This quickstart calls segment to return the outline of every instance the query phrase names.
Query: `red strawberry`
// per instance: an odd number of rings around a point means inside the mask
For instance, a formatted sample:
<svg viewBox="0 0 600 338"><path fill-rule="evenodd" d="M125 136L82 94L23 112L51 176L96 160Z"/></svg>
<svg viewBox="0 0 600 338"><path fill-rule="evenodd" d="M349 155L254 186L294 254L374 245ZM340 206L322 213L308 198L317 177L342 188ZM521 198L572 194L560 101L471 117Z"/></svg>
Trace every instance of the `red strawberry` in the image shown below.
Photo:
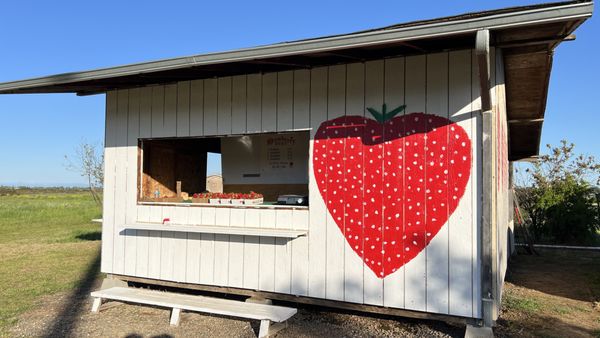
<svg viewBox="0 0 600 338"><path fill-rule="evenodd" d="M396 271L411 260L425 248L455 210L464 192L471 173L471 142L463 128L443 117L422 113L412 113L394 118L405 106L399 107L388 113L384 105L381 113L369 108L376 120L358 116L344 116L321 123L315 137L313 156L313 168L318 187L329 212L344 235L348 243L378 277L382 278Z"/></svg>

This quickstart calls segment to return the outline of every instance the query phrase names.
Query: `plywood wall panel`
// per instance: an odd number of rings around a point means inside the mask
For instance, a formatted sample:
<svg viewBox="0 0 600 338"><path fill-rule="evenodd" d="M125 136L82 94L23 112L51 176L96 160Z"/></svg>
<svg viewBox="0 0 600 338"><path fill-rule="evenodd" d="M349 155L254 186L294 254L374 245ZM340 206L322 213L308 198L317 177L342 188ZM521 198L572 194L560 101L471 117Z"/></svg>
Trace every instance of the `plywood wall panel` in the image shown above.
<svg viewBox="0 0 600 338"><path fill-rule="evenodd" d="M277 93L278 73L269 73L262 76L262 103L261 126L261 131L265 132L277 130Z"/></svg>
<svg viewBox="0 0 600 338"><path fill-rule="evenodd" d="M426 139L421 128L423 124L408 118L405 126L407 135L413 136L412 142L405 142L404 151L406 155L404 175L405 215L404 222L406 238L404 244L405 251L415 250L415 246L420 246L425 234L423 230L413 231L412 226L418 227L421 223L425 222L425 206L421 201L425 200L426 182L422 181L424 177L424 159L426 155ZM427 55L406 57L406 70L405 101L407 114L415 112L425 112L427 108ZM409 262L405 264L405 308L420 311L426 311L427 250L423 250Z"/></svg>
<svg viewBox="0 0 600 338"><path fill-rule="evenodd" d="M308 239L309 243L309 297L325 298L325 290L326 286L325 282L326 268L325 258L326 252L326 214L327 212L324 199L319 191L313 172L313 167L314 141L309 144L309 198L311 211L309 215L309 220L310 224L309 231L311 234ZM326 67L311 69L311 96L310 113L311 139L314 139L316 133L321 123L327 119L327 102L328 70Z"/></svg>
<svg viewBox="0 0 600 338"><path fill-rule="evenodd" d="M163 126L162 131L164 136L171 137L176 136L177 132L178 102L178 85L176 84L165 85L164 96L164 105Z"/></svg>
<svg viewBox="0 0 600 338"><path fill-rule="evenodd" d="M260 237L259 242L259 289L267 291L275 291L275 253L276 249L275 244L275 239L271 237ZM260 210L260 228L276 228L276 213L272 212L272 210Z"/></svg>
<svg viewBox="0 0 600 338"><path fill-rule="evenodd" d="M186 81L174 84L111 92L107 93L107 118L102 271L165 280L244 288L430 312L480 317L479 238L481 156L480 151L481 133L477 85L471 50L388 59L279 73L243 75L216 79ZM310 127L309 162L309 210L246 209L137 205L137 141L139 137L203 136L305 129ZM384 103L388 111L406 103L406 110L397 117L417 112L448 118L466 131L472 143L470 180L456 210L424 249L395 268L389 268L385 260L400 255L401 262L412 242L408 239L394 240L393 230L409 235L408 222L425 222L417 237L424 240L429 232L427 217L439 212L432 203L424 202L417 213L408 209L409 199L427 201L430 193L426 165L408 188L407 156L416 156L424 163L431 158L427 150L431 144L425 134L429 128L427 122L397 125L375 124L366 107L382 111ZM122 233L117 230L124 224L132 221L162 223L165 218L183 224L308 229L308 236L289 240L265 237L142 231ZM341 117L338 134L328 134L322 152L336 154L315 168L315 139L323 122ZM374 126L384 139L372 141L371 129L364 127L347 128L350 115ZM414 138L412 143L393 143L397 132ZM362 249L373 246L375 254L369 267ZM373 226L382 235L367 239L363 228ZM317 182L315 172L323 169L332 182ZM368 166L372 156L379 156L381 167ZM350 245L348 240L351 235L359 237L358 249ZM328 208L329 200L339 206L340 215ZM361 222L352 235L347 227ZM502 93L496 90L495 102L503 100ZM498 257L499 265L504 269L506 257ZM360 156L349 146L360 146ZM446 161L450 161L452 149L448 147ZM450 171L447 179L459 173ZM503 71L499 65L494 73Z"/></svg>
<svg viewBox="0 0 600 338"><path fill-rule="evenodd" d="M340 140L332 140L327 149L324 150L328 157L328 163L325 167L327 180L321 187L327 187L326 204L329 210L326 217L327 230L326 235L326 263L327 267L326 280L326 298L334 300L344 300L344 246L346 233L344 225L345 219L345 204L342 178L345 171L345 163L341 160L344 156ZM331 120L345 116L346 64L337 66L329 67L327 94L327 119ZM334 130L335 135L330 137L345 138L346 127ZM332 209L331 205L338 205ZM337 226L341 223L341 228ZM344 121L339 123L343 125Z"/></svg>
<svg viewBox="0 0 600 338"><path fill-rule="evenodd" d="M214 265L214 284L219 285L229 285L229 273L230 235L215 234L214 242L214 256L215 260ZM232 209L226 208L216 208L215 221L215 225L223 226L227 226L231 225L231 215Z"/></svg>
<svg viewBox="0 0 600 338"><path fill-rule="evenodd" d="M149 243L150 235L149 231L145 230L139 230L137 231L136 252L135 271L134 275L139 276L149 276L148 270L149 258L149 249L150 251ZM142 222L150 222L150 206L139 206L136 213L137 217L137 221Z"/></svg>
<svg viewBox="0 0 600 338"><path fill-rule="evenodd" d="M201 233L188 233L186 249L186 276L185 281L188 283L200 283L200 270L201 248ZM203 208L190 208L188 218L190 224L202 224L202 214Z"/></svg>
<svg viewBox="0 0 600 338"><path fill-rule="evenodd" d="M303 236L292 240L287 244L291 246L291 293L294 295L300 295L304 296L308 295L308 253L309 249L308 244L308 238ZM309 230L309 223L308 210L294 210L293 213L292 225L293 229L302 230Z"/></svg>
<svg viewBox="0 0 600 338"><path fill-rule="evenodd" d="M290 294L291 290L291 282L292 246L291 239L286 238L275 238L275 283L274 288L275 292ZM276 228L288 229L293 228L293 210L276 210Z"/></svg>
<svg viewBox="0 0 600 338"><path fill-rule="evenodd" d="M438 313L448 313L448 294L447 289L449 269L448 258L449 245L448 241L449 227L444 225L426 248L426 310ZM427 102L426 113L448 119L449 93L449 56L447 52L427 55ZM426 222L435 217L448 218L448 207L441 207L440 201L447 206L449 196L445 192L441 197L436 190L443 187L444 182L449 176L442 174L443 180L434 184L430 183L438 173L435 168L440 166L448 168L448 149L439 153L428 150L436 146L431 143L440 141L427 139L425 157L425 179L426 183L425 194L425 212ZM440 139L448 141L449 136L448 129L442 129ZM435 230L426 228L426 234ZM428 124L427 129L433 127ZM435 203L431 202L436 198Z"/></svg>
<svg viewBox="0 0 600 338"><path fill-rule="evenodd" d="M471 220L473 216L472 181L470 181L465 188L465 192L456 211L450 217L448 222L449 232L449 245L451 249L449 253L449 313L457 315L470 316L472 312L471 278L473 273L472 260L472 227ZM449 107L450 119L465 130L472 141L471 109L471 51L460 51L449 53ZM456 129L451 129L449 133L450 142L448 151L449 171L448 178L452 188L449 192L448 199L456 199L456 188L451 185L459 173L453 165L453 161L463 161L462 157L457 159L453 154L465 146L463 142L468 142L468 140L457 139Z"/></svg>
<svg viewBox="0 0 600 338"><path fill-rule="evenodd" d="M363 227L375 230L379 233L372 237L365 234L363 244L363 250L372 250L377 253L371 263L375 267L375 271L380 271L376 266L380 267L383 260L383 247L381 221L383 217L383 193L379 192L383 186L383 168L373 168L372 172L368 172L372 165L372 156L383 156L383 147L381 143L374 147L363 146L362 153L365 172L363 176L363 203L365 207L363 211ZM384 102L384 84L385 64L383 60L366 62L365 67L365 107L380 110ZM365 268L363 273L364 283L364 302L370 304L383 305L383 281L378 273L369 268ZM363 128L363 138L369 139L373 133L382 133L380 124L371 128ZM369 204L365 205L365 199L369 199Z"/></svg>
<svg viewBox="0 0 600 338"><path fill-rule="evenodd" d="M232 82L232 112L231 116L232 120L232 133L237 134L245 133L247 129L247 75L241 75L233 77Z"/></svg>
<svg viewBox="0 0 600 338"><path fill-rule="evenodd" d="M128 224L137 220L137 210L136 206L137 200L137 185L138 151L137 145L138 141L140 125L140 88L136 88L129 90L128 105L126 157L127 155L126 170L126 212L125 217ZM137 240L138 242L137 230L126 230L125 236L124 274L136 274L137 252ZM140 246L144 245L142 242L148 238L140 238Z"/></svg>
<svg viewBox="0 0 600 338"><path fill-rule="evenodd" d="M262 83L263 77L259 74L251 74L247 76L247 91L246 89L247 97L247 114L246 119L247 123L246 130L250 133L255 133L260 131L262 127Z"/></svg>
<svg viewBox="0 0 600 338"><path fill-rule="evenodd" d="M218 105L218 83L217 79L208 79L204 80L203 107L203 135L218 135L217 125L218 125L217 119Z"/></svg>
<svg viewBox="0 0 600 338"><path fill-rule="evenodd" d="M358 255L350 245L344 239L344 300L349 302L358 303L363 303L364 276L365 270L362 257ZM345 87L346 113L347 116L364 116L365 112L365 63L354 63L347 65L346 71L346 83ZM362 186L352 185L344 193L345 199L351 201L351 206L358 210L358 214L362 214L363 208L362 200L363 196ZM353 157L346 156L346 165L350 167L354 167L354 175L361 178L363 174L363 158L361 154ZM362 219L348 219L348 223L362 222ZM356 138L361 137L359 129L353 136ZM362 231L358 234L353 235L362 237Z"/></svg>
<svg viewBox="0 0 600 338"><path fill-rule="evenodd" d="M195 80L191 81L190 88L190 110L189 123L190 135L195 136L199 136L204 135L204 80Z"/></svg>
<svg viewBox="0 0 600 338"><path fill-rule="evenodd" d="M218 79L218 84L217 123L218 135L224 135L231 134L232 130L232 77L226 77Z"/></svg>
<svg viewBox="0 0 600 338"><path fill-rule="evenodd" d="M201 247L200 270L200 284L213 284L214 279L215 259L215 234L207 234L203 233L201 236ZM216 208L203 208L201 216L203 225L212 225L216 224Z"/></svg>
<svg viewBox="0 0 600 338"><path fill-rule="evenodd" d="M277 131L283 131L293 129L293 118L294 78L294 71L278 72L277 83Z"/></svg>
<svg viewBox="0 0 600 338"><path fill-rule="evenodd" d="M115 172L115 186L114 197L115 201L114 210L114 218L115 226L113 234L114 249L113 256L113 271L116 273L124 273L125 263L125 241L126 237L121 232L119 227L126 222L127 192L126 180L127 174L127 153L128 111L129 105L128 101L129 97L129 90L118 90L117 96L116 133L115 137L117 145L116 149Z"/></svg>
<svg viewBox="0 0 600 338"><path fill-rule="evenodd" d="M311 70L295 70L293 76L294 80L293 87L293 128L296 129L310 128L310 98Z"/></svg>
<svg viewBox="0 0 600 338"><path fill-rule="evenodd" d="M229 254L228 270L229 286L243 288L243 280L244 272L243 268L244 264L244 236L232 235L229 238ZM231 209L230 218L231 218L229 223L231 226L244 227L245 223L246 209Z"/></svg>
<svg viewBox="0 0 600 338"><path fill-rule="evenodd" d="M104 159L104 171L105 175L103 197L103 214L102 237L102 247L101 270L109 273L113 271L113 259L114 245L113 236L115 224L114 220L115 206L115 198L116 156L117 145L116 141L117 123L116 115L117 113L117 91L111 91L106 94L106 119Z"/></svg>
<svg viewBox="0 0 600 338"><path fill-rule="evenodd" d="M161 275L161 261L162 233L157 231L149 232L149 239L148 244L149 248L148 255L148 271L147 278L159 279ZM163 217L163 206L151 206L149 212L149 221L152 223L162 223Z"/></svg>
<svg viewBox="0 0 600 338"><path fill-rule="evenodd" d="M383 231L388 231L398 225L398 220L403 224L404 218L404 206L402 202L405 200L403 185L404 181L404 145L401 141L399 146L393 147L388 144L384 144L384 174L392 186L384 186L384 197L395 201L387 204L388 208L383 211L384 224L387 228ZM384 101L390 110L405 104L405 58L393 58L385 61ZM404 307L404 289L405 269L403 265L398 270L393 272L384 279L384 306L395 307ZM384 249L389 259L403 255L404 248L402 241L388 240L386 235ZM383 134L389 134L394 127L389 124ZM402 111L398 116L404 116L407 111ZM404 133L404 128L400 127L399 132Z"/></svg>
<svg viewBox="0 0 600 338"><path fill-rule="evenodd" d="M259 237L255 236L244 236L244 253L243 276L243 287L250 289L259 289L259 276L260 272L259 265ZM258 227L260 224L260 209L247 209L245 216L245 227Z"/></svg>
<svg viewBox="0 0 600 338"><path fill-rule="evenodd" d="M190 81L184 81L177 84L177 94L176 123L176 133L178 137L186 136L190 136L190 129L191 125L190 116L190 93L191 85Z"/></svg>

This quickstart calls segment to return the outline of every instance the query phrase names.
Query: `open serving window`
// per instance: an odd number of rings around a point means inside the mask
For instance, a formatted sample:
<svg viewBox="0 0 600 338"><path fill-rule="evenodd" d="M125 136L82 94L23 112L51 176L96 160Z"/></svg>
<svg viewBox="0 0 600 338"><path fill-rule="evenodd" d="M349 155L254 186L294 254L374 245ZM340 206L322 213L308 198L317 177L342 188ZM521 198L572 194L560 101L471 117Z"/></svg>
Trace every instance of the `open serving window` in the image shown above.
<svg viewBox="0 0 600 338"><path fill-rule="evenodd" d="M298 131L282 133L269 133L233 136L186 138L139 139L140 166L139 175L139 202L154 203L160 202L179 203L233 205L245 204L260 205L272 205L277 203L279 196L296 195L304 200L295 205L307 205L308 185L309 131ZM219 167L218 159L220 154L220 176L206 171L210 167Z"/></svg>

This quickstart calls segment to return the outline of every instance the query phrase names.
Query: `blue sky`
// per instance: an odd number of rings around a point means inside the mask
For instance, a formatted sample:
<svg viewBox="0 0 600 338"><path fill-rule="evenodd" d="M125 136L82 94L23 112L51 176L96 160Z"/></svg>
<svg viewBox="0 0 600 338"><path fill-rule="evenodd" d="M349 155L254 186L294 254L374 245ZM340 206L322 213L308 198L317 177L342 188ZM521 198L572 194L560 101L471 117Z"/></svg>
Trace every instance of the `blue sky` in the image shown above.
<svg viewBox="0 0 600 338"><path fill-rule="evenodd" d="M535 3L539 1L323 1L215 1L211 2L189 1L35 1L19 0L0 4L0 82L151 60L239 48L354 31L420 19L426 19L474 11ZM70 185L84 182L77 174L64 170L64 155L72 153L75 146L82 141L102 142L104 134L104 95L78 97L72 94L48 95L0 95L0 184L7 183L58 185ZM576 143L579 151L600 157L599 141L600 117L594 98L599 94L598 78L600 74L599 47L597 43L600 27L594 17L579 28L576 41L562 44L555 54L542 143L558 143L562 137Z"/></svg>

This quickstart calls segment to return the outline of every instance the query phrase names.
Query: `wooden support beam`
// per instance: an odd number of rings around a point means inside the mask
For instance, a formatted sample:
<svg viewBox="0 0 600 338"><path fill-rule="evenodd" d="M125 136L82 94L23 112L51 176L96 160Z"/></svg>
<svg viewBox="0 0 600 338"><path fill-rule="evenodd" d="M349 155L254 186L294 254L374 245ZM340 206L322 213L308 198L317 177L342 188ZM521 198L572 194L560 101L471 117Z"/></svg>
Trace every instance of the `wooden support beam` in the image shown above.
<svg viewBox="0 0 600 338"><path fill-rule="evenodd" d="M489 30L485 29L486 30L479 30L476 35L476 52L478 68L482 111L487 111L491 109L490 82L490 35Z"/></svg>
<svg viewBox="0 0 600 338"><path fill-rule="evenodd" d="M479 30L476 36L476 50L482 106L482 122L483 126L482 149L483 164L482 171L482 204L481 225L482 229L480 238L481 246L481 289L483 320L483 325L492 328L496 313L495 289L496 285L495 262L496 262L494 249L495 233L493 217L494 190L494 171L495 173L493 128L494 118L491 105L490 86L490 42L488 30Z"/></svg>

